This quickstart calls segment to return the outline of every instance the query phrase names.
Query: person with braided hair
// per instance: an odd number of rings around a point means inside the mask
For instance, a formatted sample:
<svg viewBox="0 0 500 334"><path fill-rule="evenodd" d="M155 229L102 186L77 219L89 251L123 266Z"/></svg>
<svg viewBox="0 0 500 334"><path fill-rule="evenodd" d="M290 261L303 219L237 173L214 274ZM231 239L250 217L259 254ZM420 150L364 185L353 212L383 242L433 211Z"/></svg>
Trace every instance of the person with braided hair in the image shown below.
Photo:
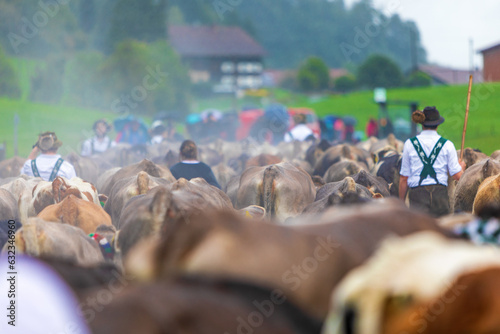
<svg viewBox="0 0 500 334"><path fill-rule="evenodd" d="M54 132L45 132L40 134L38 140L35 144L27 160L21 170L21 174L37 177L41 177L45 181L51 182L58 176L62 176L69 179L76 177L76 173L74 167L69 163L63 160L61 156L57 154L57 150L62 146L62 142L59 140Z"/></svg>
<svg viewBox="0 0 500 334"><path fill-rule="evenodd" d="M450 210L447 185L449 174L458 182L465 169L465 163L458 158L454 144L437 133L437 127L445 121L435 107L427 107L422 111L415 111L412 115L412 121L422 125L422 132L417 136L409 139L405 142L402 156L399 187L399 198L405 200L408 189L409 206L437 217L448 214Z"/></svg>

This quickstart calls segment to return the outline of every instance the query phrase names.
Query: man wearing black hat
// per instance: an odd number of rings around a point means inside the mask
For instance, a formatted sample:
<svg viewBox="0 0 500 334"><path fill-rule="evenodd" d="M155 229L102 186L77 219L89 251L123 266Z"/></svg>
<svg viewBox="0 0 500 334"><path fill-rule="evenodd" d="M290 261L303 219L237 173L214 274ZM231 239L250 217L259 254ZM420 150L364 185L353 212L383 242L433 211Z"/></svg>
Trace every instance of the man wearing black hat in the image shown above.
<svg viewBox="0 0 500 334"><path fill-rule="evenodd" d="M458 159L454 144L437 133L437 127L445 121L435 107L427 107L422 111L417 111L412 114L412 121L418 124L422 124L422 132L417 136L409 139L405 142L402 159L402 165L400 173L399 193L400 199L405 200L407 191L411 208L415 208L426 212L434 216L440 216L448 214L450 210L448 192L448 174L458 181L465 169L465 163Z"/></svg>

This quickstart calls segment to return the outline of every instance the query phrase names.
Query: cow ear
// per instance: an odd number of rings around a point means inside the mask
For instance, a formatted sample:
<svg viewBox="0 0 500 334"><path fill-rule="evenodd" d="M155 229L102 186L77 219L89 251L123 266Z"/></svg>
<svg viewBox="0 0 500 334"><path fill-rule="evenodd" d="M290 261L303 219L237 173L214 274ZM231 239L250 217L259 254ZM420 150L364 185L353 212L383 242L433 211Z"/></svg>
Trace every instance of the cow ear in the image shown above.
<svg viewBox="0 0 500 334"><path fill-rule="evenodd" d="M162 223L168 210L171 206L171 193L164 187L160 187L156 192L150 205L150 210L153 217L154 221L158 223Z"/></svg>
<svg viewBox="0 0 500 334"><path fill-rule="evenodd" d="M246 217L256 219L262 219L265 217L266 213L266 209L260 206L254 205L252 205L245 208L239 210L239 213Z"/></svg>
<svg viewBox="0 0 500 334"><path fill-rule="evenodd" d="M373 196L371 196L375 199L380 199L385 197L381 194L379 193L378 193L373 193Z"/></svg>
<svg viewBox="0 0 500 334"><path fill-rule="evenodd" d="M100 203L103 208L106 203L108 199L108 196L107 196L103 194L99 194L98 197Z"/></svg>

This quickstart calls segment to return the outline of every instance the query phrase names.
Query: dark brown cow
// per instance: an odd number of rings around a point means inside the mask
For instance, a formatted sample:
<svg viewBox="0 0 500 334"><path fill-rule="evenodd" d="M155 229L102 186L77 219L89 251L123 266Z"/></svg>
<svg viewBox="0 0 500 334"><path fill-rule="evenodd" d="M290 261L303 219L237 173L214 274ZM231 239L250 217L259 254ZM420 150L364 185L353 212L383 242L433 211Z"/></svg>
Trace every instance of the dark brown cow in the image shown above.
<svg viewBox="0 0 500 334"><path fill-rule="evenodd" d="M171 281L154 283L143 286L129 286L100 311L90 323L93 334L113 334L142 333L159 334L182 333L213 334L232 333L312 334L321 332L321 321L309 317L283 297L279 290L257 286L253 284L225 279L209 279L201 277L180 277ZM95 294L89 294L89 297L95 299Z"/></svg>
<svg viewBox="0 0 500 334"><path fill-rule="evenodd" d="M313 202L316 194L315 186L310 175L303 170L288 163L284 162L279 164L266 167L249 167L241 176L239 182L239 187L237 180L230 182L228 189L228 194L237 210L252 205L258 205L264 207L267 213L268 217L275 218L279 221L284 221L286 218L296 216L309 204Z"/></svg>
<svg viewBox="0 0 500 334"><path fill-rule="evenodd" d="M464 173L456 185L454 201L454 211L472 212L474 199L477 193L480 184L487 178L500 173L500 162L499 162L489 158L470 166Z"/></svg>
<svg viewBox="0 0 500 334"><path fill-rule="evenodd" d="M360 171L360 172L352 176L353 179L356 183L366 187L373 193L376 194L378 193L384 197L389 197L390 195L389 185L383 178L374 176L363 170Z"/></svg>

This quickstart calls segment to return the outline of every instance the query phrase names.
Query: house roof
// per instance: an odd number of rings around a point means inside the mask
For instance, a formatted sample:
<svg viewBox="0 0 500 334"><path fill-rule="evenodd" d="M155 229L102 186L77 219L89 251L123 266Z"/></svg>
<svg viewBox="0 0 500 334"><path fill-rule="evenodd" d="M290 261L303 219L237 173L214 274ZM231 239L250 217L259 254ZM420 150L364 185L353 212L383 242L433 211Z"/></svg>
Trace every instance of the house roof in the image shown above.
<svg viewBox="0 0 500 334"><path fill-rule="evenodd" d="M470 71L468 70L455 69L433 65L419 65L419 70L429 75L436 81L443 84L465 84L469 82ZM476 69L473 73L475 83L476 82L482 82L483 78L482 71Z"/></svg>
<svg viewBox="0 0 500 334"><path fill-rule="evenodd" d="M266 53L264 48L245 32L238 27L218 26L169 26L169 36L170 42L174 49L182 56L215 57L224 57L228 56L245 57L249 56L256 57L263 57Z"/></svg>
<svg viewBox="0 0 500 334"><path fill-rule="evenodd" d="M500 43L498 43L494 45L483 49L479 50L479 53L483 53L491 51L495 49L500 48Z"/></svg>

